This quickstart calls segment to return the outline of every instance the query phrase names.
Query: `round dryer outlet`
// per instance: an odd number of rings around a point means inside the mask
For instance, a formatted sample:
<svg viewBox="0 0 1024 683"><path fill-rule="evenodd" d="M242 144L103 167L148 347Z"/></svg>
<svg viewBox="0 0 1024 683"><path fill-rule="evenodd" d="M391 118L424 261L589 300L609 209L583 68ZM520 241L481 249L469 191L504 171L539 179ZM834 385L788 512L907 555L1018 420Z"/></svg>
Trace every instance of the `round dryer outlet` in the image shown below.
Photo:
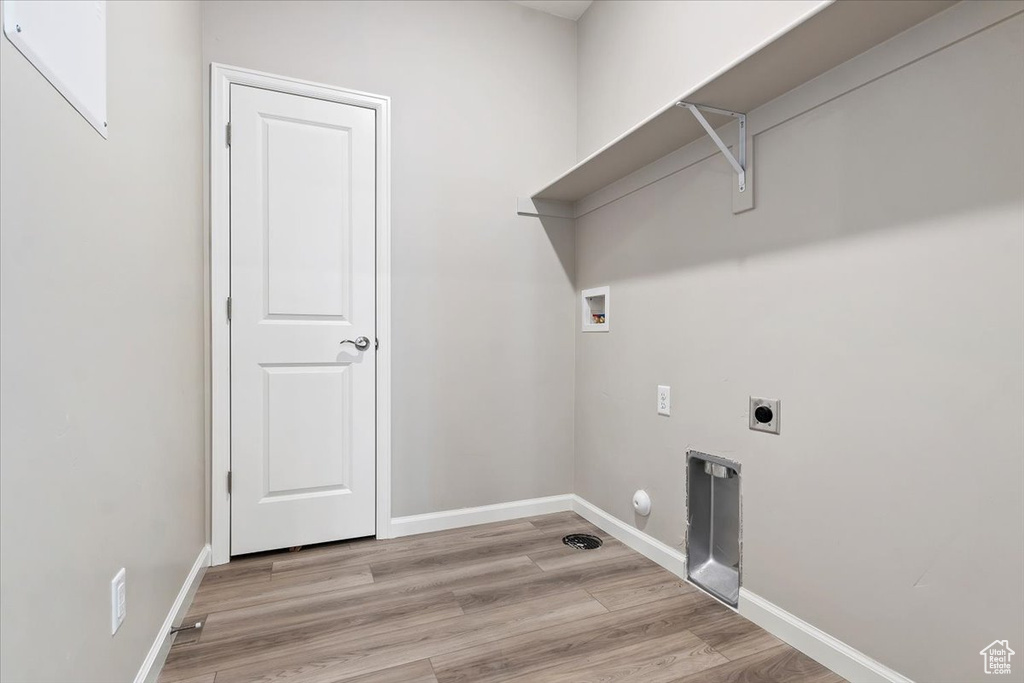
<svg viewBox="0 0 1024 683"><path fill-rule="evenodd" d="M756 397L749 397L749 428L753 430L776 434L780 434L780 400Z"/></svg>

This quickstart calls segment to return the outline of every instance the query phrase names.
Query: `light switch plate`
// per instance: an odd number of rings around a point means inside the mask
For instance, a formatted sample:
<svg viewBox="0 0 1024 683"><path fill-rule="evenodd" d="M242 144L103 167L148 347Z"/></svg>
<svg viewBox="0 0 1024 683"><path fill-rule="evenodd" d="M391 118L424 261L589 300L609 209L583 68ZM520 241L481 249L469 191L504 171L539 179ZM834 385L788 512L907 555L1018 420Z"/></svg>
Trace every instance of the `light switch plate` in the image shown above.
<svg viewBox="0 0 1024 683"><path fill-rule="evenodd" d="M776 434L780 434L780 400L750 396L749 401L749 428L753 430Z"/></svg>
<svg viewBox="0 0 1024 683"><path fill-rule="evenodd" d="M657 412L659 415L668 416L670 415L671 402L670 387L668 386L659 385L657 388Z"/></svg>
<svg viewBox="0 0 1024 683"><path fill-rule="evenodd" d="M126 569L122 567L111 581L111 635L115 635L126 616Z"/></svg>

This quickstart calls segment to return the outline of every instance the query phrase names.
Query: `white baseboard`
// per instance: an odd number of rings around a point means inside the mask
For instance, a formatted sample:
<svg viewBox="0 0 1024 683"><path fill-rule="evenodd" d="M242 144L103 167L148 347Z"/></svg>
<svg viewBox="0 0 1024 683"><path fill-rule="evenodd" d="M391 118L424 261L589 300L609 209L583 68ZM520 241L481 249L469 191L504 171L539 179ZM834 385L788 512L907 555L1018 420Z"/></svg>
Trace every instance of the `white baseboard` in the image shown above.
<svg viewBox="0 0 1024 683"><path fill-rule="evenodd" d="M681 578L686 579L686 557L684 553L623 522L578 496L573 495L573 510L582 517L640 554L650 559Z"/></svg>
<svg viewBox="0 0 1024 683"><path fill-rule="evenodd" d="M168 632L184 615L190 605L211 560L211 545L205 545L200 552L172 605L142 665L134 679L135 683L155 683L166 659L172 642Z"/></svg>
<svg viewBox="0 0 1024 683"><path fill-rule="evenodd" d="M391 534L393 538L516 519L572 510L574 495L564 494L555 496L515 501L505 503L394 518L391 521Z"/></svg>
<svg viewBox="0 0 1024 683"><path fill-rule="evenodd" d="M832 670L852 683L912 683L910 679L887 667L852 647L746 589L740 588L739 613L765 630Z"/></svg>
<svg viewBox="0 0 1024 683"><path fill-rule="evenodd" d="M746 589L740 588L738 613L765 630L853 683L912 683L909 679L883 665L859 651ZM686 579L686 557L684 553L623 522L578 496L573 495L573 510L592 523L631 548L682 578Z"/></svg>

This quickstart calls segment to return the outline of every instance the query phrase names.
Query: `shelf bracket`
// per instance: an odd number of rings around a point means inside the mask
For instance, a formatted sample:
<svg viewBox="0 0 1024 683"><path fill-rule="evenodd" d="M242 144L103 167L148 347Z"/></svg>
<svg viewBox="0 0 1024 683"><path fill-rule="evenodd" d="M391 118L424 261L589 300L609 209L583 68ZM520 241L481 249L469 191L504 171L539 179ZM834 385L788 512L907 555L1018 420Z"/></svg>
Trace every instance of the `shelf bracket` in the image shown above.
<svg viewBox="0 0 1024 683"><path fill-rule="evenodd" d="M746 188L747 153L746 146L746 114L693 103L680 101L675 105L689 110L711 138L733 168L738 177L738 192L745 192ZM734 157L723 140L715 131L700 110L702 109L711 113L737 118L739 127L738 158Z"/></svg>

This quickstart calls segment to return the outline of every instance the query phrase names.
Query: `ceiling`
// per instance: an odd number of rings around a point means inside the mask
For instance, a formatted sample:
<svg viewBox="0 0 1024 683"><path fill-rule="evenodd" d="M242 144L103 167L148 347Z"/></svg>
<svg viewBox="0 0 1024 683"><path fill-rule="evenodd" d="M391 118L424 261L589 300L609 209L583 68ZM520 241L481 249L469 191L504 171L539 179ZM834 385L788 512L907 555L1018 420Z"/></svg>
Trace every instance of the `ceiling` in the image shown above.
<svg viewBox="0 0 1024 683"><path fill-rule="evenodd" d="M592 0L511 0L515 3L551 14L557 16L577 21L592 3Z"/></svg>

